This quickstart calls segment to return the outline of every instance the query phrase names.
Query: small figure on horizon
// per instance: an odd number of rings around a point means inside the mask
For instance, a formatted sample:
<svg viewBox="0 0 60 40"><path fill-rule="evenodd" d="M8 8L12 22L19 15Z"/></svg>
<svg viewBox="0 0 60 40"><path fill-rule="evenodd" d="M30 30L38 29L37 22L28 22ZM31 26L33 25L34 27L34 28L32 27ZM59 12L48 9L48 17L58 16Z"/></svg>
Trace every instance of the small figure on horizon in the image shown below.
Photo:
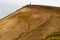
<svg viewBox="0 0 60 40"><path fill-rule="evenodd" d="M30 4L31 6L31 1Z"/></svg>

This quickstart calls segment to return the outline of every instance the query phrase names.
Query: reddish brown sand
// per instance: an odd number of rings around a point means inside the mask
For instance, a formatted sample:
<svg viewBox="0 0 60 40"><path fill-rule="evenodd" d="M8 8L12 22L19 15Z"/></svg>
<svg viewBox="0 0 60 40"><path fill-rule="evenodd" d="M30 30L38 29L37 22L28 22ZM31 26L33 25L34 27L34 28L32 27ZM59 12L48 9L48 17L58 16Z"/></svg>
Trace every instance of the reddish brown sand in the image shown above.
<svg viewBox="0 0 60 40"><path fill-rule="evenodd" d="M60 30L60 8L47 6L35 5L28 5L26 6L25 6L22 8L9 15L4 18L0 20L0 40L43 40L45 38L47 38L45 37L55 32L59 32Z"/></svg>

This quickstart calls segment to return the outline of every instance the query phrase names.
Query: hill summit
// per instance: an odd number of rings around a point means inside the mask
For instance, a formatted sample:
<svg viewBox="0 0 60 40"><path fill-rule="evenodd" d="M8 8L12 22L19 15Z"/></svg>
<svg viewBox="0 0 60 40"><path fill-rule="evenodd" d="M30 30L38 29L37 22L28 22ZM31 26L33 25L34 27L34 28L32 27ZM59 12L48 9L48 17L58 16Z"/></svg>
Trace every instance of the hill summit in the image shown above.
<svg viewBox="0 0 60 40"><path fill-rule="evenodd" d="M47 36L60 31L60 8L56 7L47 6L37 5L27 5L25 6L20 9L19 9L16 11L12 13L4 18L0 20L0 40L42 40L46 38L46 36Z"/></svg>

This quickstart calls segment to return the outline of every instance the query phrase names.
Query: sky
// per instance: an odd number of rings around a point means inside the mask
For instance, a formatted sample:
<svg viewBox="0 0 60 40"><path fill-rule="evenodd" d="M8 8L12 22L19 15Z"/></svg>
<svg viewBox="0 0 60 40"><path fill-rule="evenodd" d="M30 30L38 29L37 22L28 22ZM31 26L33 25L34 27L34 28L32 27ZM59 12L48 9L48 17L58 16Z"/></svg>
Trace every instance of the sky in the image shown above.
<svg viewBox="0 0 60 40"><path fill-rule="evenodd" d="M31 3L32 5L36 4L37 5L44 5L51 6L60 7L60 0L0 0L0 19L3 18L8 15L12 13L18 9L21 8L26 5Z"/></svg>

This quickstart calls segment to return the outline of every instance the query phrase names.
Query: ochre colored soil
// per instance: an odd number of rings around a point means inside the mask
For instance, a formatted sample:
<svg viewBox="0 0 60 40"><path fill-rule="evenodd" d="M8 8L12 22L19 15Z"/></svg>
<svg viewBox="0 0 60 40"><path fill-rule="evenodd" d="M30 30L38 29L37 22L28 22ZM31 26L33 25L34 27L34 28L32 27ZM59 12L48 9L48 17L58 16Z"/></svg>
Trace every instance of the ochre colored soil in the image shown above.
<svg viewBox="0 0 60 40"><path fill-rule="evenodd" d="M46 38L46 36L50 35L57 32L60 32L60 8L47 6L37 5L29 5L25 6L18 10L9 15L4 18L0 20L0 40L42 40Z"/></svg>

